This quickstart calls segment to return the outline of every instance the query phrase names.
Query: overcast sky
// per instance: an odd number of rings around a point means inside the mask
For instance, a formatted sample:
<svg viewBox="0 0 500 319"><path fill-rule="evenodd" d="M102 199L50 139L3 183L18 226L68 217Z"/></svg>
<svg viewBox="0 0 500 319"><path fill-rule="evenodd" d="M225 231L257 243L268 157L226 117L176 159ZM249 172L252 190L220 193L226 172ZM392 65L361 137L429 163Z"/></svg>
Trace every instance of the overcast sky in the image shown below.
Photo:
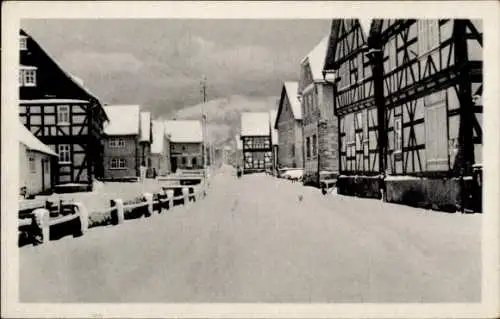
<svg viewBox="0 0 500 319"><path fill-rule="evenodd" d="M214 99L238 95L250 98L276 96L280 95L281 81L298 79L299 62L329 31L331 22L327 20L184 20L180 19L142 20L121 19L97 20L23 20L21 25L63 68L84 80L85 84L106 103L136 103L154 112L155 116L168 114L172 111L200 103L200 80L203 74L208 78L208 99Z"/></svg>

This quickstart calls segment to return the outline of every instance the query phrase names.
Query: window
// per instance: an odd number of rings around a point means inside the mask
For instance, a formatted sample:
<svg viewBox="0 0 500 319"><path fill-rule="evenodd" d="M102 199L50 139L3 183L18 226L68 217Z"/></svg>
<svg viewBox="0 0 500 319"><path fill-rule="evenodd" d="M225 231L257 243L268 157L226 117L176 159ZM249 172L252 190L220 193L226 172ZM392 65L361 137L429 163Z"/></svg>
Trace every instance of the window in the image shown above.
<svg viewBox="0 0 500 319"><path fill-rule="evenodd" d="M70 120L70 116L69 105L58 105L57 108L57 121L58 125L69 125Z"/></svg>
<svg viewBox="0 0 500 319"><path fill-rule="evenodd" d="M31 173L36 173L36 164L35 159L34 157L30 157L29 160L29 169Z"/></svg>
<svg viewBox="0 0 500 319"><path fill-rule="evenodd" d="M124 139L120 138L112 138L109 140L109 144L110 148L121 148L125 146L125 142Z"/></svg>
<svg viewBox="0 0 500 319"><path fill-rule="evenodd" d="M187 161L187 158L186 157L182 157L181 161L182 165L186 165Z"/></svg>
<svg viewBox="0 0 500 319"><path fill-rule="evenodd" d="M420 20L417 22L418 28L418 46L419 54L423 55L434 49L439 46L439 20L434 19L432 20Z"/></svg>
<svg viewBox="0 0 500 319"><path fill-rule="evenodd" d="M113 169L126 169L127 167L127 163L126 159L122 158L111 158L110 163L110 168Z"/></svg>
<svg viewBox="0 0 500 319"><path fill-rule="evenodd" d="M70 156L70 145L68 144L60 144L59 146L58 144L58 149L59 163L71 163Z"/></svg>
<svg viewBox="0 0 500 319"><path fill-rule="evenodd" d="M193 157L191 163L192 161L192 166L196 166L197 164L197 158L195 157Z"/></svg>
<svg viewBox="0 0 500 319"><path fill-rule="evenodd" d="M27 50L27 37L25 36L21 36L20 39L20 50L22 51Z"/></svg>
<svg viewBox="0 0 500 319"><path fill-rule="evenodd" d="M36 86L36 72L37 68L36 67L26 66L21 66L20 68L19 81L20 86L32 87Z"/></svg>
<svg viewBox="0 0 500 319"><path fill-rule="evenodd" d="M309 159L310 159L311 155L311 147L310 143L311 145L310 137L307 137L306 140L306 158Z"/></svg>
<svg viewBox="0 0 500 319"><path fill-rule="evenodd" d="M45 160L43 163L44 167L44 171L45 173L49 173L49 160Z"/></svg>
<svg viewBox="0 0 500 319"><path fill-rule="evenodd" d="M424 117L425 121L425 133L426 171L448 171L448 143L447 130L448 132L447 123L447 115L446 100L440 101L434 98L435 102L431 105L425 105L425 113Z"/></svg>
<svg viewBox="0 0 500 319"><path fill-rule="evenodd" d="M314 134L312 137L312 155L313 157L317 156L317 136Z"/></svg>
<svg viewBox="0 0 500 319"><path fill-rule="evenodd" d="M402 135L402 115L397 115L399 116L395 116L394 121L394 150L397 154L398 153L402 152L402 142L403 144Z"/></svg>

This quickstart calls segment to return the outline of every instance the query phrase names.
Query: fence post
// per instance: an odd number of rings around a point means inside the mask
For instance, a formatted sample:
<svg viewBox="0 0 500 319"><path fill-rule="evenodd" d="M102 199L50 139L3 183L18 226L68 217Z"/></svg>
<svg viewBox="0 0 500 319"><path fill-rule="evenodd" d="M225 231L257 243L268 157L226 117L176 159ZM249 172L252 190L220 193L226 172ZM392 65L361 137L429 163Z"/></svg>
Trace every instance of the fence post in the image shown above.
<svg viewBox="0 0 500 319"><path fill-rule="evenodd" d="M112 218L112 219L115 224L115 225L122 224L124 221L124 207L123 200L119 198L110 201L111 206Z"/></svg>
<svg viewBox="0 0 500 319"><path fill-rule="evenodd" d="M150 193L143 193L143 197L144 199L147 203L147 208L145 213L145 217L150 217L153 213L153 195Z"/></svg>
<svg viewBox="0 0 500 319"><path fill-rule="evenodd" d="M89 222L89 215L87 210L84 204L83 203L77 202L78 203L74 203L74 205L78 211L80 223L80 230L79 228L80 235L83 235L88 230Z"/></svg>
<svg viewBox="0 0 500 319"><path fill-rule="evenodd" d="M39 231L41 232L41 243L47 243L50 239L50 226L49 222L50 216L49 210L45 208L38 208L33 211L34 219Z"/></svg>
<svg viewBox="0 0 500 319"><path fill-rule="evenodd" d="M171 190L167 190L166 192L168 203L168 210L173 209L174 205L174 191L170 189Z"/></svg>
<svg viewBox="0 0 500 319"><path fill-rule="evenodd" d="M184 201L184 205L187 206L189 203L189 188L187 187L183 187L182 190L183 197Z"/></svg>

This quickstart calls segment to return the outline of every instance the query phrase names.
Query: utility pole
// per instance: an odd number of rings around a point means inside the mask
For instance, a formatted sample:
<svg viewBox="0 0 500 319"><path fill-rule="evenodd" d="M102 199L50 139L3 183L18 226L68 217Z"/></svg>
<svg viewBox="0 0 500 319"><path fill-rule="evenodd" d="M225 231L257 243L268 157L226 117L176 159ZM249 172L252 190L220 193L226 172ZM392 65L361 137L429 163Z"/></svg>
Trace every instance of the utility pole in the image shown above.
<svg viewBox="0 0 500 319"><path fill-rule="evenodd" d="M207 119L205 111L205 104L207 100L206 88L207 80L206 76L203 76L201 82L201 91L203 104L202 105L202 114L203 144L203 163L204 167L207 167L208 163L207 158L208 153L207 144Z"/></svg>

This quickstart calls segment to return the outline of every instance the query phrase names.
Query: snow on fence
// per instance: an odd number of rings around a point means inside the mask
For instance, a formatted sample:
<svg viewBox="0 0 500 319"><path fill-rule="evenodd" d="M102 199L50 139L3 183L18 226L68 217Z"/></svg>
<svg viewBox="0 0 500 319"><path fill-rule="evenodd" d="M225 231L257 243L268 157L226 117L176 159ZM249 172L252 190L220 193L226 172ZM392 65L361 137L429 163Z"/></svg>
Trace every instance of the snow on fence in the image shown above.
<svg viewBox="0 0 500 319"><path fill-rule="evenodd" d="M85 206L79 202L55 202L35 200L20 202L19 219L20 247L21 245L21 238L36 245L45 243L53 237L52 232L56 226L76 222L72 227L64 226L65 230L71 229L75 237L83 235L88 228L107 225L121 225L125 220L143 217L151 217L155 211L161 214L163 210L169 210L178 205L188 206L190 202L194 202L206 196L206 185L205 181L195 185L184 185L178 180L185 180L186 176L174 179L178 182L174 185L163 185L158 193L144 193L132 200L125 200L121 198L111 199L109 208L89 214ZM188 176L187 180L192 180Z"/></svg>

